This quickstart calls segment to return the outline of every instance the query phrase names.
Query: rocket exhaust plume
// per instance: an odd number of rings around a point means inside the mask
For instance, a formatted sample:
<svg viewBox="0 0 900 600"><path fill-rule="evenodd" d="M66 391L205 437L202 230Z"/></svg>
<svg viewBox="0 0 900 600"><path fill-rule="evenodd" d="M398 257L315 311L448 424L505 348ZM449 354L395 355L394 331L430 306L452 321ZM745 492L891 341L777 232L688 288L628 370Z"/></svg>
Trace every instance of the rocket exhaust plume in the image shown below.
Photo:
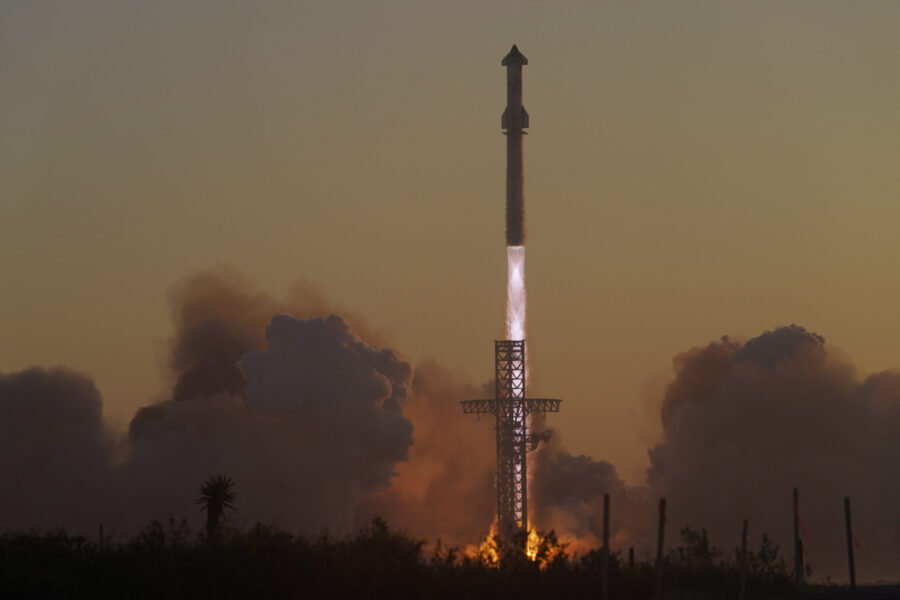
<svg viewBox="0 0 900 600"><path fill-rule="evenodd" d="M514 340L525 340L526 314L525 263L525 246L511 246L507 249L508 269L507 304L506 320L507 328L507 339Z"/></svg>

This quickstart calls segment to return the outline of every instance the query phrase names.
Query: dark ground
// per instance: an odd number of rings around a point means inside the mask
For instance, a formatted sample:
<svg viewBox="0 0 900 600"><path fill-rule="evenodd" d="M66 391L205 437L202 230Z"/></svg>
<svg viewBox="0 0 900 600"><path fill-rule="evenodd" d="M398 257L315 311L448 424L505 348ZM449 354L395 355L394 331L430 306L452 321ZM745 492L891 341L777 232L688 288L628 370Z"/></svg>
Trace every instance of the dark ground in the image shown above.
<svg viewBox="0 0 900 600"><path fill-rule="evenodd" d="M393 531L380 519L350 538L307 538L261 526L243 532L225 528L212 536L191 534L185 523L171 520L167 523L153 522L132 540L114 543L94 541L60 532L7 533L0 536L0 598L114 598L118 599L171 598L492 598L600 598L602 554L597 551L572 559L550 533L538 551L537 562L531 562L512 544L499 543L500 566L493 564L488 555L443 548L425 554L424 542L405 533ZM665 570L666 597L675 600L737 598L738 572L735 554L708 546L704 534L687 529L682 532L682 545L668 552ZM748 599L850 599L849 590L837 586L811 587L799 593L793 588L790 570L774 545L767 541L748 556ZM650 599L653 593L654 565L644 562L626 565L619 554L610 559L609 594L610 599ZM900 598L900 586L860 587L856 600Z"/></svg>

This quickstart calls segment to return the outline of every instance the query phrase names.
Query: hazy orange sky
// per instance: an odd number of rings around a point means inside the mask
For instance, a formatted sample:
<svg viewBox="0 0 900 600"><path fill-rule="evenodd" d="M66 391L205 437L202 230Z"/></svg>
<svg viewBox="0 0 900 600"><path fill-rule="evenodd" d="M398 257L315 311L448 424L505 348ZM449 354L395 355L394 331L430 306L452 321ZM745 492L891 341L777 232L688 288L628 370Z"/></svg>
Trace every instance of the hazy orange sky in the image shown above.
<svg viewBox="0 0 900 600"><path fill-rule="evenodd" d="M863 373L900 366L900 282L895 274L900 248L900 3L896 2L453 2L109 2L0 2L0 372L60 363L91 373L103 393L108 414L125 425L135 409L163 390L161 363L171 328L166 291L187 274L223 263L233 265L277 297L301 277L320 286L335 303L363 314L413 363L430 356L475 383L492 377L492 339L502 337L506 269L504 241L505 141L498 126L505 103L505 75L499 61L515 42L527 57L524 100L532 121L525 148L531 391L565 399L562 413L549 419L570 450L609 459L632 481L640 481L657 428L653 410L675 354L727 334L745 338L782 324L802 324L846 351Z"/></svg>

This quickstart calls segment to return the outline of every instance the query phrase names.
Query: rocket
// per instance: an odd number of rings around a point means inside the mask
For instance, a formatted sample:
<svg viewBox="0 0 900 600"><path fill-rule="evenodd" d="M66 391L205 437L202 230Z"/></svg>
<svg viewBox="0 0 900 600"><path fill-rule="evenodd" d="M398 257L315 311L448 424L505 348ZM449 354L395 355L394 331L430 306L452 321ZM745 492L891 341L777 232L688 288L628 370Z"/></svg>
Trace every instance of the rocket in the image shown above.
<svg viewBox="0 0 900 600"><path fill-rule="evenodd" d="M514 44L510 51L502 60L501 65L507 68L507 105L501 120L501 126L507 138L506 246L525 246L524 203L523 138L529 125L529 116L522 103L522 66L529 64L527 59Z"/></svg>

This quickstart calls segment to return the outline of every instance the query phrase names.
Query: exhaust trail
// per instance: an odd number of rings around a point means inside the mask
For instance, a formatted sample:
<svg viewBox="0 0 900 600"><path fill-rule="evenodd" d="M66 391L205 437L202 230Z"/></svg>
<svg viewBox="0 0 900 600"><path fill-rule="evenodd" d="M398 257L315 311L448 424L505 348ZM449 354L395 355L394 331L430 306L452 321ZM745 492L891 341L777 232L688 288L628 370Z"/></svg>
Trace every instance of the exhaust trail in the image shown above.
<svg viewBox="0 0 900 600"><path fill-rule="evenodd" d="M508 277L506 321L507 329L506 334L509 340L524 340L526 327L526 299L525 276L525 246L507 246Z"/></svg>

